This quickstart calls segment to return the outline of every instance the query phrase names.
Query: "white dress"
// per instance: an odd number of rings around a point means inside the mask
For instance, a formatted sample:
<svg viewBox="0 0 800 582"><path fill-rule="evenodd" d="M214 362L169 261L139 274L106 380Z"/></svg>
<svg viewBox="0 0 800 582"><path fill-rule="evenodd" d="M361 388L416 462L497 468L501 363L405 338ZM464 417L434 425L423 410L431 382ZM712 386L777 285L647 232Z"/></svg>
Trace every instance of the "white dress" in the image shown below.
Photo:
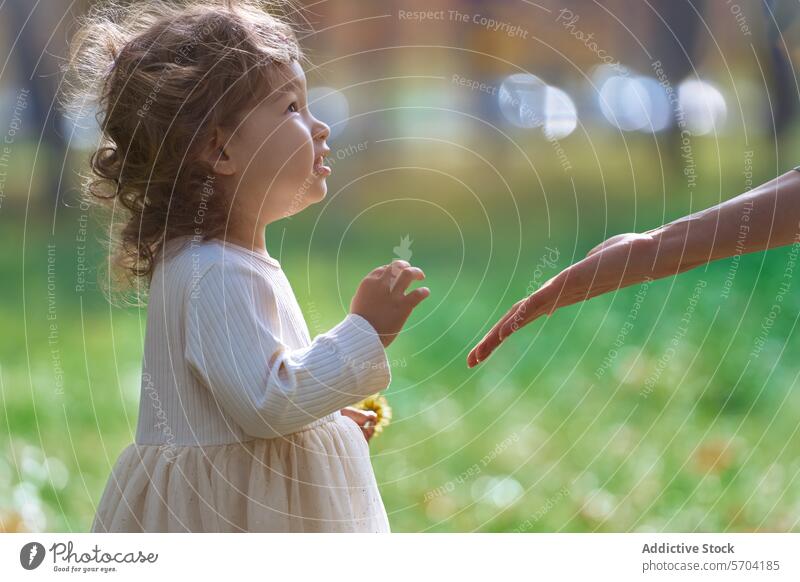
<svg viewBox="0 0 800 582"><path fill-rule="evenodd" d="M331 330L311 340L298 303L278 261L268 255L221 241L197 241L183 236L167 243L167 257L156 265L150 287L139 415L135 441L120 454L99 503L91 531L198 532L258 531L279 532L386 532L390 528L370 462L368 447L360 428L338 410L387 387L391 378L385 351L375 330L362 317L351 314Z"/></svg>

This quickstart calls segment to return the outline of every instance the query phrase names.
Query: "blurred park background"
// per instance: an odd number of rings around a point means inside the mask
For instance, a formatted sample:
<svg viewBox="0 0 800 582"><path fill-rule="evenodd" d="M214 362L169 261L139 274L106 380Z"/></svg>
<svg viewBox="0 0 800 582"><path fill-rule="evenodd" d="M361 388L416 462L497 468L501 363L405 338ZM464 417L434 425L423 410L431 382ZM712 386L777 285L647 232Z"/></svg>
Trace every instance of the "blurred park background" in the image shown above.
<svg viewBox="0 0 800 582"><path fill-rule="evenodd" d="M371 444L379 483L394 531L797 531L800 527L800 399L798 377L800 291L792 248L733 258L643 287L628 288L542 319L514 336L487 363L469 371L465 355L508 307L612 234L647 229L727 199L800 164L797 72L800 53L798 2L649 0L562 1L325 0L304 3L301 42L315 67L308 70L311 109L332 126L333 172L326 201L267 230L268 247L291 279L314 336L340 321L363 274L398 256L423 267L432 293L391 348L393 424ZM86 531L115 458L135 435L146 310L109 307L96 284L102 229L77 203L81 173L98 138L92 116L68 120L53 106L67 41L88 1L0 1L0 330L0 530Z"/></svg>

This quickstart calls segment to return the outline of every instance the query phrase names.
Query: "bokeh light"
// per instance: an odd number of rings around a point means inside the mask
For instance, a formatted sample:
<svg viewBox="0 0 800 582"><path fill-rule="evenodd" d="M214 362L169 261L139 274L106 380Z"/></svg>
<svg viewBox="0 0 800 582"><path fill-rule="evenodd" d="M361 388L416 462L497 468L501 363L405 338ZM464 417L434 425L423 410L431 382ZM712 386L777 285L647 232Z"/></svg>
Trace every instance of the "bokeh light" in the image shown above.
<svg viewBox="0 0 800 582"><path fill-rule="evenodd" d="M331 135L330 140L340 136L347 126L350 115L350 108L348 99L342 92L333 88L321 86L309 89L307 97L309 107L314 115L316 117L330 126Z"/></svg>
<svg viewBox="0 0 800 582"><path fill-rule="evenodd" d="M693 135L703 135L719 131L727 116L727 108L725 100L721 92L712 84L702 80L690 79L681 83L678 89L679 104L684 116L687 128Z"/></svg>
<svg viewBox="0 0 800 582"><path fill-rule="evenodd" d="M577 110L570 96L562 90L548 85L535 75L519 73L509 76L503 82L498 93L498 104L505 119L514 126L522 128L542 128L547 139L557 139L565 137L574 131L577 125Z"/></svg>
<svg viewBox="0 0 800 582"><path fill-rule="evenodd" d="M645 77L628 77L617 75L608 78L603 82L598 95L598 101L600 109L607 121L615 127L624 131L659 131L669 125L669 105L666 97L656 81Z"/></svg>

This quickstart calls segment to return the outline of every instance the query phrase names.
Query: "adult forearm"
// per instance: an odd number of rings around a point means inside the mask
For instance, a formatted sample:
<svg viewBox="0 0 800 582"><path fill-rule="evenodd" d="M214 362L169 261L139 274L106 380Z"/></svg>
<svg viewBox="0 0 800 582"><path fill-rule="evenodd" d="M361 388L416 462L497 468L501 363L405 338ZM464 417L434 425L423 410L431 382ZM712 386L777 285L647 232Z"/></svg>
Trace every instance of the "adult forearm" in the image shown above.
<svg viewBox="0 0 800 582"><path fill-rule="evenodd" d="M732 256L760 251L789 244L795 241L800 233L800 172L791 171L752 190L716 206L682 218L646 233L651 236L654 257L651 277L656 278L672 275L712 261Z"/></svg>

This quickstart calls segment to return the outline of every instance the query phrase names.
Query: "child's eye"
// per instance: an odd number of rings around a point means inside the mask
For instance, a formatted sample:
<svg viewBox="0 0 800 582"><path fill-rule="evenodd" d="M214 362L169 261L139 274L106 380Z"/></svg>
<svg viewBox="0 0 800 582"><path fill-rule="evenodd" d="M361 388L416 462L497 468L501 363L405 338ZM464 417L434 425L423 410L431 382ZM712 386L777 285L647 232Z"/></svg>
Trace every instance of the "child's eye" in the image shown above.
<svg viewBox="0 0 800 582"><path fill-rule="evenodd" d="M287 111L291 112L295 112L299 111L299 109L297 103L298 102L292 102L287 109Z"/></svg>

